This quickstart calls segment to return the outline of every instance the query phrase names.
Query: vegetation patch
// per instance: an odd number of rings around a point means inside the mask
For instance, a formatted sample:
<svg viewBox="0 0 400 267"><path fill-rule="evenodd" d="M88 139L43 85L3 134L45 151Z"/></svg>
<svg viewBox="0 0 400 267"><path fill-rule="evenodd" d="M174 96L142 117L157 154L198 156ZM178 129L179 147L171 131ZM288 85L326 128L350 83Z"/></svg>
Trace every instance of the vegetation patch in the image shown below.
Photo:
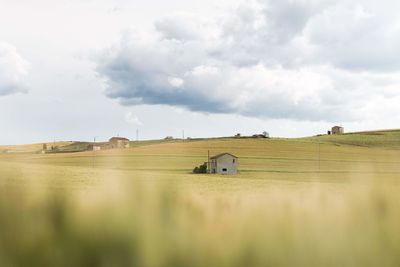
<svg viewBox="0 0 400 267"><path fill-rule="evenodd" d="M207 173L207 162L204 163L198 167L196 167L193 169L193 173L198 174L202 174Z"/></svg>

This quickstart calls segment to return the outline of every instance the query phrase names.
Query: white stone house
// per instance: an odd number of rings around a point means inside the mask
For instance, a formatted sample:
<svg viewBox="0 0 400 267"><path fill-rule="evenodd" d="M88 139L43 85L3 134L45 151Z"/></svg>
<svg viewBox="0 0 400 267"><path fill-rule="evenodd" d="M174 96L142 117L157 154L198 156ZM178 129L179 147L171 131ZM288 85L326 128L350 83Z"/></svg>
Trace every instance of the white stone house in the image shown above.
<svg viewBox="0 0 400 267"><path fill-rule="evenodd" d="M229 153L223 153L212 157L210 157L209 170L210 174L237 174L238 172L238 157L235 156Z"/></svg>
<svg viewBox="0 0 400 267"><path fill-rule="evenodd" d="M115 148L129 148L130 146L130 140L126 138L120 137L112 137L109 141L110 148L114 149Z"/></svg>
<svg viewBox="0 0 400 267"><path fill-rule="evenodd" d="M334 126L333 128L332 126L331 134L335 135L336 134L343 134L344 132L344 128L340 126Z"/></svg>

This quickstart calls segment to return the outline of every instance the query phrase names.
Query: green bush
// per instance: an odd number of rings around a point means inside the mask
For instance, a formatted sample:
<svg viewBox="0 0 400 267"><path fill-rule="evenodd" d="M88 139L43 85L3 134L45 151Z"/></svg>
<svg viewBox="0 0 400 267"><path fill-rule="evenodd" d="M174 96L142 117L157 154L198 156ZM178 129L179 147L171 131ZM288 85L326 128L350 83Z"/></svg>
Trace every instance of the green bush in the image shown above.
<svg viewBox="0 0 400 267"><path fill-rule="evenodd" d="M205 163L199 166L200 167L196 167L193 169L193 173L199 174L202 173L207 173L207 162L205 162Z"/></svg>

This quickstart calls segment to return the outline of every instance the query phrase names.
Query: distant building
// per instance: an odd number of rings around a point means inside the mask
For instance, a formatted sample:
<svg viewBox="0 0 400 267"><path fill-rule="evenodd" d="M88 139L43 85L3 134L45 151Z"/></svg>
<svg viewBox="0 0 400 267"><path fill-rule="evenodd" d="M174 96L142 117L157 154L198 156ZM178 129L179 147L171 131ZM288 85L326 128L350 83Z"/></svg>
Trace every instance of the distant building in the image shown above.
<svg viewBox="0 0 400 267"><path fill-rule="evenodd" d="M332 128L330 133L333 135L342 134L344 133L344 128L340 126L335 126L333 127ZM329 132L328 133L329 135Z"/></svg>
<svg viewBox="0 0 400 267"><path fill-rule="evenodd" d="M174 140L174 137L172 136L167 136L163 139L166 140Z"/></svg>
<svg viewBox="0 0 400 267"><path fill-rule="evenodd" d="M122 148L129 148L130 146L130 140L126 138L120 137L111 137L113 138L109 139L109 145L111 149Z"/></svg>
<svg viewBox="0 0 400 267"><path fill-rule="evenodd" d="M234 137L236 138L240 138L241 137L241 133L237 133Z"/></svg>
<svg viewBox="0 0 400 267"><path fill-rule="evenodd" d="M209 172L213 174L237 174L238 170L238 157L228 153L223 153L212 157L210 157L210 161Z"/></svg>
<svg viewBox="0 0 400 267"><path fill-rule="evenodd" d="M87 149L89 151L100 151L102 148L100 144L96 145L90 144Z"/></svg>

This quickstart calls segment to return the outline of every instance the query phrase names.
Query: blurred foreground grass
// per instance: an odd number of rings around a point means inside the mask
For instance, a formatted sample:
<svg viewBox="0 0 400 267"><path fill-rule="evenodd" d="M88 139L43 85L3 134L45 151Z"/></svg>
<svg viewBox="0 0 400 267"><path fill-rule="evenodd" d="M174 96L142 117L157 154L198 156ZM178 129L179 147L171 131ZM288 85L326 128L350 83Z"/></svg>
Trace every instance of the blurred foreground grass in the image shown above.
<svg viewBox="0 0 400 267"><path fill-rule="evenodd" d="M400 198L398 185L381 185L372 182L368 185L355 185L340 194L324 191L318 186L310 187L308 192L277 190L269 194L241 195L210 195L206 197L193 191L183 191L159 184L125 181L118 194L105 191L70 193L59 190L30 194L28 187L1 187L0 192L0 266L221 266L400 266Z"/></svg>

